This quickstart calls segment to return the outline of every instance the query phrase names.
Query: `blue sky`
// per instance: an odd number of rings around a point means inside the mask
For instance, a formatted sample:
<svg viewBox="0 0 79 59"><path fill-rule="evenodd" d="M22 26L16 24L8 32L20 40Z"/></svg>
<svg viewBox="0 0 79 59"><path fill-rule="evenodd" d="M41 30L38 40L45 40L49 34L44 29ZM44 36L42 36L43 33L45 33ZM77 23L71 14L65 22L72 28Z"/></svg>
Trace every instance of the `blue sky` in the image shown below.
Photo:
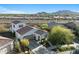
<svg viewBox="0 0 79 59"><path fill-rule="evenodd" d="M75 11L79 12L79 4L0 4L0 13L11 13L16 14L17 13L18 14L23 13L28 14L40 12L48 12L49 13L54 12L60 10L68 10Z"/></svg>

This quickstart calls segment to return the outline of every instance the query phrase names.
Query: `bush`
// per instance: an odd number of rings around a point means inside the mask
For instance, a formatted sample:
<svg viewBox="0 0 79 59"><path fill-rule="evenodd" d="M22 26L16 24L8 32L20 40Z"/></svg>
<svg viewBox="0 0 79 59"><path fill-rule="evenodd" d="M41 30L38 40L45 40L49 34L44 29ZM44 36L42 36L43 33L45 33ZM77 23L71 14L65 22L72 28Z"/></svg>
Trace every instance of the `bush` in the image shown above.
<svg viewBox="0 0 79 59"><path fill-rule="evenodd" d="M18 52L24 52L29 50L28 46L29 44L29 43L28 39L22 39L20 40L15 42L15 50Z"/></svg>
<svg viewBox="0 0 79 59"><path fill-rule="evenodd" d="M15 47L14 45L16 52L21 52L20 44L17 40L15 43Z"/></svg>
<svg viewBox="0 0 79 59"><path fill-rule="evenodd" d="M70 44L72 43L74 38L75 38L75 36L71 31L71 30L66 28L63 26L54 26L49 33L48 38L48 39L53 45L57 45Z"/></svg>
<svg viewBox="0 0 79 59"><path fill-rule="evenodd" d="M48 29L48 24L43 24L39 26L42 28L40 29Z"/></svg>
<svg viewBox="0 0 79 59"><path fill-rule="evenodd" d="M76 49L72 46L69 46L65 47L61 47L57 49L62 52L65 51L73 50Z"/></svg>
<svg viewBox="0 0 79 59"><path fill-rule="evenodd" d="M21 41L20 41L22 46L26 46L26 48L29 44L29 43L28 39L21 39Z"/></svg>
<svg viewBox="0 0 79 59"><path fill-rule="evenodd" d="M21 49L24 53L27 49L28 50L29 43L28 39L21 39L20 41Z"/></svg>

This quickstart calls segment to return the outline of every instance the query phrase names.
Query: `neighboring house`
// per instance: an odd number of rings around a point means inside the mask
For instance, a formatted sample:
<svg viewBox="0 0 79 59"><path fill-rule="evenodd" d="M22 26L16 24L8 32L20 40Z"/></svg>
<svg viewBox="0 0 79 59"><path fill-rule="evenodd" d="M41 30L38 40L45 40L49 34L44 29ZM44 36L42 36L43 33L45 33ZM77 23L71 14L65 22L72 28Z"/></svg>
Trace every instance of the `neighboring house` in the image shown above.
<svg viewBox="0 0 79 59"><path fill-rule="evenodd" d="M76 24L74 22L71 22L64 24L64 26L70 29L75 30L76 28Z"/></svg>
<svg viewBox="0 0 79 59"><path fill-rule="evenodd" d="M39 46L31 51L33 52L31 53L36 54L50 54L50 53L47 48L42 45Z"/></svg>
<svg viewBox="0 0 79 59"><path fill-rule="evenodd" d="M30 42L29 47L30 49L32 54L49 54L50 53L47 48L40 44L38 44L36 40L32 40L32 39L28 41Z"/></svg>
<svg viewBox="0 0 79 59"><path fill-rule="evenodd" d="M66 19L72 19L72 17L68 16L63 17Z"/></svg>
<svg viewBox="0 0 79 59"><path fill-rule="evenodd" d="M41 45L39 43L38 44L36 40L31 39L29 40L30 44L29 42L29 47L31 51Z"/></svg>
<svg viewBox="0 0 79 59"><path fill-rule="evenodd" d="M48 24L49 29L50 28L54 26L61 25L73 30L77 29L76 28L76 24L74 22L62 23L50 22Z"/></svg>
<svg viewBox="0 0 79 59"><path fill-rule="evenodd" d="M58 15L54 16L52 17L54 18L60 18L60 16L56 16Z"/></svg>
<svg viewBox="0 0 79 59"><path fill-rule="evenodd" d="M13 40L5 37L0 36L0 54L5 54L12 51L13 49Z"/></svg>
<svg viewBox="0 0 79 59"><path fill-rule="evenodd" d="M10 30L11 32L15 32L19 29L25 26L26 24L20 21L13 21L11 24Z"/></svg>
<svg viewBox="0 0 79 59"><path fill-rule="evenodd" d="M79 16L75 16L74 19L79 20Z"/></svg>
<svg viewBox="0 0 79 59"><path fill-rule="evenodd" d="M50 28L54 26L61 25L63 25L63 23L52 22L48 22L48 27Z"/></svg>

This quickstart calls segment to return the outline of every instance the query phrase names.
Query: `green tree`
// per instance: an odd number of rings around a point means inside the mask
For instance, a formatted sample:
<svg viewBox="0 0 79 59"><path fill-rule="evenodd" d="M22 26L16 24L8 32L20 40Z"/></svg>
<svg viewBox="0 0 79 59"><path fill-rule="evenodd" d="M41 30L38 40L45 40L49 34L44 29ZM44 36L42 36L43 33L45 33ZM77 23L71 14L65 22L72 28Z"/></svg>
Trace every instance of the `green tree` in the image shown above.
<svg viewBox="0 0 79 59"><path fill-rule="evenodd" d="M54 26L51 30L48 36L48 40L54 45L59 45L68 44L72 43L75 36L74 35L71 30L66 28L67 27L61 26Z"/></svg>
<svg viewBox="0 0 79 59"><path fill-rule="evenodd" d="M48 24L43 24L39 26L42 28L40 29L48 29Z"/></svg>

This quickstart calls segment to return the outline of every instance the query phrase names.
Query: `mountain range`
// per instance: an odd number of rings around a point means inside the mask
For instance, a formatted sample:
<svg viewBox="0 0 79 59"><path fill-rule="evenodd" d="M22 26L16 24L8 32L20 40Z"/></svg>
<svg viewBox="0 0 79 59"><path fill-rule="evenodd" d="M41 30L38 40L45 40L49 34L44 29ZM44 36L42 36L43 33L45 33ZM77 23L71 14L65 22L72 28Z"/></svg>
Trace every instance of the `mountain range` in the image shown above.
<svg viewBox="0 0 79 59"><path fill-rule="evenodd" d="M76 12L68 10L61 10L54 12L50 13L44 12L39 12L35 14L0 14L0 16L30 16L37 15L40 16L38 15L43 16L52 16L56 15L63 16L79 16L79 12Z"/></svg>
<svg viewBox="0 0 79 59"><path fill-rule="evenodd" d="M50 13L42 12L36 14L43 15L60 15L65 16L63 15L75 16L79 15L79 12L76 12L68 10L61 10L54 12Z"/></svg>

